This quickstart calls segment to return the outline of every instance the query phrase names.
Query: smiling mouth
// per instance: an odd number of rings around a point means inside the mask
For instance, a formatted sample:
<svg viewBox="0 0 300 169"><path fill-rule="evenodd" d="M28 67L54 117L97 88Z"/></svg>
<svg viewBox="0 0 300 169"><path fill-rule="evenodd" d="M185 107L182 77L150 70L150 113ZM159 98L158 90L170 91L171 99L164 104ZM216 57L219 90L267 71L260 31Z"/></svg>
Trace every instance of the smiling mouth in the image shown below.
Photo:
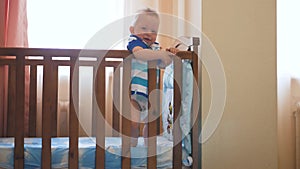
<svg viewBox="0 0 300 169"><path fill-rule="evenodd" d="M151 41L151 39L149 38L143 38L144 41Z"/></svg>
<svg viewBox="0 0 300 169"><path fill-rule="evenodd" d="M143 38L143 40L147 45L151 45L151 41L152 42L150 38Z"/></svg>

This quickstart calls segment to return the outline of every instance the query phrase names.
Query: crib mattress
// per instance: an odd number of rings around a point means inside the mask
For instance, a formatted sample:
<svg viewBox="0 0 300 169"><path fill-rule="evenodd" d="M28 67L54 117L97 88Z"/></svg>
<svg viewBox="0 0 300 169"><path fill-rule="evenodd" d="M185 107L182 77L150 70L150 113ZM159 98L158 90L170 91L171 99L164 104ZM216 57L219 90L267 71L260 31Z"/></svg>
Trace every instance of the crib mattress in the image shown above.
<svg viewBox="0 0 300 169"><path fill-rule="evenodd" d="M42 138L24 138L24 146L25 168L29 169L36 168L41 168L41 158ZM105 137L105 168L110 169L114 169L121 168L121 137ZM52 168L68 168L68 154L69 138L65 137L59 137L57 138L52 138L51 150L52 154ZM79 137L79 168L95 168L95 138L83 137ZM167 139L163 137L157 137L157 168L172 168L172 142ZM0 138L0 168L13 168L14 160L14 138ZM143 144L143 139L139 137L139 141L137 146L131 148L131 152L132 156L131 161L132 168L137 167L145 167L147 163L147 148Z"/></svg>

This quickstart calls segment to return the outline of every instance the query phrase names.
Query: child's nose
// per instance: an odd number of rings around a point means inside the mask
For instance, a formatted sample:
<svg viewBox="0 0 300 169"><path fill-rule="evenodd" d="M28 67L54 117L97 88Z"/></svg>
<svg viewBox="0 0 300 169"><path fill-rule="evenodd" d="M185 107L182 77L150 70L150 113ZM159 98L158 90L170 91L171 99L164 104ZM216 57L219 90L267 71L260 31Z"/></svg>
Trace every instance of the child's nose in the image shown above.
<svg viewBox="0 0 300 169"><path fill-rule="evenodd" d="M153 32L149 31L148 30L145 34L150 37L151 36L154 34Z"/></svg>

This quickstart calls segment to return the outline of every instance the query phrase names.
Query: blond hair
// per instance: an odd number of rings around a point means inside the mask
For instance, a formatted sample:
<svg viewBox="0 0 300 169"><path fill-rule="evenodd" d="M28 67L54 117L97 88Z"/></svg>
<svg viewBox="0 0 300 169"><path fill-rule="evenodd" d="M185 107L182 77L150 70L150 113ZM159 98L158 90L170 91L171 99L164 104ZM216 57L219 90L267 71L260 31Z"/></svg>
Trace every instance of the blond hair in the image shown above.
<svg viewBox="0 0 300 169"><path fill-rule="evenodd" d="M145 16L145 15L149 16L153 16L157 18L159 21L159 15L156 11L149 8L144 9L138 10L134 18L134 20L133 20L131 25L134 26L135 26L136 23L141 16Z"/></svg>

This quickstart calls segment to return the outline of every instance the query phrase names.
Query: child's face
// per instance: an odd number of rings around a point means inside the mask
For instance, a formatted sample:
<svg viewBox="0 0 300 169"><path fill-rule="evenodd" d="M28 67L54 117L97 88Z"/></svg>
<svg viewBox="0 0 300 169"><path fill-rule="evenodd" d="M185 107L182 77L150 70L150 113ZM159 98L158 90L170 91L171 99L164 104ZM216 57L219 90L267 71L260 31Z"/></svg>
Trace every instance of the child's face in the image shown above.
<svg viewBox="0 0 300 169"><path fill-rule="evenodd" d="M140 38L150 46L151 45L156 41L159 24L159 20L156 16L146 15L141 15L137 20L135 26L131 26L130 29L131 34L133 34L139 37Z"/></svg>

